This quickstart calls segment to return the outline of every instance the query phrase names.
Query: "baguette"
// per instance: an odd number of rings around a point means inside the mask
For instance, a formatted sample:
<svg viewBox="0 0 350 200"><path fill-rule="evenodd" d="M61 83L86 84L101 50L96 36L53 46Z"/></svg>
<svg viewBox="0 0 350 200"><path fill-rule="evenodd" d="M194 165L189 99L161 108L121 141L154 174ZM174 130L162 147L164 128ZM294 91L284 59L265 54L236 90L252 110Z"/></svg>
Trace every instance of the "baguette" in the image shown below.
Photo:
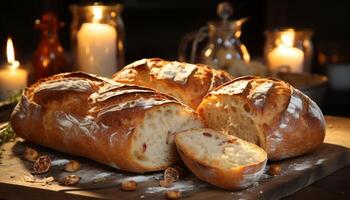
<svg viewBox="0 0 350 200"><path fill-rule="evenodd" d="M183 63L175 61L171 62L156 58L149 59L143 59L132 63L123 68L123 69L112 76L114 80L122 83L133 84L151 88L174 97L183 103L194 109L196 109L206 94L213 89L226 82L233 79L231 75L223 71L213 69L205 65L199 64L195 64Z"/></svg>
<svg viewBox="0 0 350 200"><path fill-rule="evenodd" d="M266 165L267 157L266 152L262 149L255 145L230 135L220 133L211 129L205 128L199 128L176 133L175 140L179 154L186 165L198 178L214 185L225 189L234 190L242 189L247 187L258 180L263 173Z"/></svg>
<svg viewBox="0 0 350 200"><path fill-rule="evenodd" d="M294 88L289 84L277 79L270 78L248 77L240 77L215 89L208 94L198 108L197 111L200 117L204 122L206 126L243 139L258 145L267 151L269 160L279 160L293 157L305 154L314 150L323 142L325 135L325 121L322 113L317 104L300 91Z"/></svg>
<svg viewBox="0 0 350 200"><path fill-rule="evenodd" d="M42 79L25 90L20 101L13 112L11 118L11 124L15 133L29 141L64 152L92 159L110 166L130 172L147 172L165 169L177 160L176 148L173 139L173 133L192 128L201 127L202 123L198 119L196 114L193 110L170 97L150 89L117 83L111 80L80 72L74 72L55 75L46 79Z"/></svg>

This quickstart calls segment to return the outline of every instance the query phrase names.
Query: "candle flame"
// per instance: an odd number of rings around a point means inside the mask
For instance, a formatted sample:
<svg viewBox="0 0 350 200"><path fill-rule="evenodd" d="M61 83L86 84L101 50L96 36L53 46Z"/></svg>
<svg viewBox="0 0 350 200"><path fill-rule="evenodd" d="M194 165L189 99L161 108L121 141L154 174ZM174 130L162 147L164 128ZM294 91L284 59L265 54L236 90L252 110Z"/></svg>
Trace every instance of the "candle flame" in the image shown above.
<svg viewBox="0 0 350 200"><path fill-rule="evenodd" d="M280 45L282 45L286 47L292 47L294 42L295 34L294 30L292 29L289 30L284 32L283 32L280 37Z"/></svg>
<svg viewBox="0 0 350 200"><path fill-rule="evenodd" d="M102 19L102 9L99 7L93 7L92 9L93 17L93 21L98 21Z"/></svg>
<svg viewBox="0 0 350 200"><path fill-rule="evenodd" d="M7 50L6 48L7 53L7 57L8 63L11 63L15 61L14 49L12 39L10 38L8 38L7 43Z"/></svg>
<svg viewBox="0 0 350 200"><path fill-rule="evenodd" d="M12 39L9 37L7 41L7 45L6 50L8 63L9 63L11 68L15 69L15 68L19 67L20 63L19 62L15 60L15 56L13 44Z"/></svg>

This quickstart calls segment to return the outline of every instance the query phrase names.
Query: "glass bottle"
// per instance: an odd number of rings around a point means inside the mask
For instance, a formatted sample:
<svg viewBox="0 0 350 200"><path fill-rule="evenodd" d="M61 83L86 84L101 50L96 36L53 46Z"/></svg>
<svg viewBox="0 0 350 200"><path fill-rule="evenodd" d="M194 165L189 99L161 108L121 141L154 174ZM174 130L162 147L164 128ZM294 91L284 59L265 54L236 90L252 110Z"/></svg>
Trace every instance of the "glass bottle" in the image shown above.
<svg viewBox="0 0 350 200"><path fill-rule="evenodd" d="M34 54L33 62L35 73L35 79L37 80L41 78L47 77L61 72L67 71L67 60L64 51L63 47L62 47L58 37L58 30L61 24L58 20L56 15L54 13L47 11L42 16L41 20L35 20L35 27L40 30L41 30L41 34L40 41L36 50Z"/></svg>
<svg viewBox="0 0 350 200"><path fill-rule="evenodd" d="M201 62L213 67L226 70L234 65L238 62L249 62L250 58L249 54L245 46L241 43L240 39L241 33L241 26L242 22L240 20L240 23L236 22L209 22L208 25L209 41L208 43L201 52Z"/></svg>

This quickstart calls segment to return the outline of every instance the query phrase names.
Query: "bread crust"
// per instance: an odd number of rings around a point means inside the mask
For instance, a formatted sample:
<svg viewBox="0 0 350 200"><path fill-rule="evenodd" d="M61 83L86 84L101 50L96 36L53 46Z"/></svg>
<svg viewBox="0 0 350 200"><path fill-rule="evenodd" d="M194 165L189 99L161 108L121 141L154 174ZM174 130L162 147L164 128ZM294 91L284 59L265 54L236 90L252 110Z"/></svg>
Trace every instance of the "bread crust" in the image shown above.
<svg viewBox="0 0 350 200"><path fill-rule="evenodd" d="M257 152L260 151L262 160L259 162L248 165L236 167L229 169L225 169L208 160L199 160L195 158L195 155L190 153L189 147L183 146L179 140L178 135L184 133L182 132L175 134L175 142L177 146L178 151L181 158L188 168L200 179L204 181L212 184L218 187L229 190L238 190L246 188L258 180L263 173L266 165L267 159L266 153L261 149L257 146L254 145L257 150ZM210 133L213 130L207 129L202 129L206 132ZM187 132L192 130L188 130Z"/></svg>
<svg viewBox="0 0 350 200"><path fill-rule="evenodd" d="M143 165L136 161L132 153L132 145L139 133L138 126L142 124L146 113L151 113L156 112L159 107L171 105L179 106L185 110L191 115L196 116L194 112L185 106L166 95L161 94L153 90L136 86L125 85L103 78L80 72L74 72L55 75L46 79L42 79L25 90L20 101L13 112L11 118L11 124L15 133L29 141L64 152L89 158L116 168L132 172L142 172L155 171L164 169L171 164L151 168Z"/></svg>
<svg viewBox="0 0 350 200"><path fill-rule="evenodd" d="M209 91L226 82L233 79L227 72L213 69L203 64L195 64L183 63L175 61L171 62L163 60L159 58L152 58L146 59L139 60L128 65L112 76L114 80L122 83L126 83L149 87L174 97L180 101L194 109L199 105L203 98Z"/></svg>
<svg viewBox="0 0 350 200"><path fill-rule="evenodd" d="M237 78L211 91L204 99L197 109L199 115L206 125L210 127L210 118L208 114L212 108L213 99L220 101L226 97L231 101L239 99L245 103L250 111L253 120L258 127L258 133L252 133L260 136L259 146L266 150L268 155L269 160L279 160L302 155L310 152L317 148L323 142L325 135L325 121L322 112L315 102L300 91L294 88L289 84L280 80L272 78L263 78L250 76Z"/></svg>

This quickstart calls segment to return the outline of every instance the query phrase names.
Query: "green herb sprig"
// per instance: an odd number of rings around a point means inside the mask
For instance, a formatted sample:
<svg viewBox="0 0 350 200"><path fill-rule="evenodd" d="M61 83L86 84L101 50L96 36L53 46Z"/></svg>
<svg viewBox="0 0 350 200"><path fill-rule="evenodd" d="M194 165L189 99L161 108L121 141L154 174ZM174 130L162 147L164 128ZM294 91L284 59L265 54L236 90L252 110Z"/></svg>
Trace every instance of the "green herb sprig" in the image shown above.
<svg viewBox="0 0 350 200"><path fill-rule="evenodd" d="M0 156L2 153L3 145L10 140L15 137L15 134L13 130L12 129L11 125L8 123L6 123L0 126Z"/></svg>
<svg viewBox="0 0 350 200"><path fill-rule="evenodd" d="M11 95L8 99L11 103L15 103L19 102L19 101L21 98L23 91L24 90L20 90L18 91L17 91Z"/></svg>

